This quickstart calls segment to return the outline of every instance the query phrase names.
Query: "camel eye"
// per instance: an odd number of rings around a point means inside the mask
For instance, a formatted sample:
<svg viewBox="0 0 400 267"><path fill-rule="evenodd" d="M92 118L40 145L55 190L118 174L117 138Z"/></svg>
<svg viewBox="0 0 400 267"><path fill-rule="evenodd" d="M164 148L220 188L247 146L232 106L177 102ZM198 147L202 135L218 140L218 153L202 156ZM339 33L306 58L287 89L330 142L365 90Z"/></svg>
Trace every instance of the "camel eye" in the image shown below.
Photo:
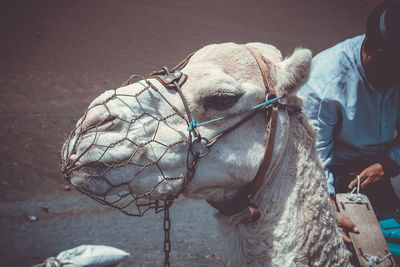
<svg viewBox="0 0 400 267"><path fill-rule="evenodd" d="M114 121L118 118L115 116L109 115L109 116L99 123L98 122L97 127L106 130L113 126L113 121Z"/></svg>
<svg viewBox="0 0 400 267"><path fill-rule="evenodd" d="M206 110L210 109L221 110L219 111L224 110L232 107L239 99L242 95L243 94L237 94L222 92L223 93L218 93L214 95L208 96L205 99L204 103L204 107Z"/></svg>
<svg viewBox="0 0 400 267"><path fill-rule="evenodd" d="M103 129L107 129L113 125L112 123L117 117L110 115L101 121L85 122L85 125L87 126L83 126L82 133L86 133L89 132L94 129L95 130L99 129L100 127Z"/></svg>
<svg viewBox="0 0 400 267"><path fill-rule="evenodd" d="M114 120L118 117L111 115L110 114L107 118L102 121L100 125L103 125L109 122L115 121Z"/></svg>

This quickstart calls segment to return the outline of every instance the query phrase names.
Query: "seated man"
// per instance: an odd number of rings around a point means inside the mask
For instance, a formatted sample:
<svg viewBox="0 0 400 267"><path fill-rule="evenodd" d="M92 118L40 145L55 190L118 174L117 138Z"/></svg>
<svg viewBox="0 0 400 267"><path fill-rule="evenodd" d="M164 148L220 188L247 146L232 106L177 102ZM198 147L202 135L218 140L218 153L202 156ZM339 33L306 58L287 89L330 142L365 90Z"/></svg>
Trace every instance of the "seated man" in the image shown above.
<svg viewBox="0 0 400 267"><path fill-rule="evenodd" d="M305 98L303 109L318 133L317 142L317 150L324 164L328 188L332 201L335 193L348 192L357 185L357 175L361 182L361 189L363 193L367 194L376 213L396 213L400 207L400 202L393 189L390 179L398 173L400 162L400 140L399 136L400 120L400 3L396 1L388 1L376 7L368 16L366 35L357 36L340 43L320 53L313 59L309 81L300 89L299 94ZM344 218L340 217L343 224L338 226L347 226L355 231L354 226ZM345 241L350 242L348 236L342 235Z"/></svg>

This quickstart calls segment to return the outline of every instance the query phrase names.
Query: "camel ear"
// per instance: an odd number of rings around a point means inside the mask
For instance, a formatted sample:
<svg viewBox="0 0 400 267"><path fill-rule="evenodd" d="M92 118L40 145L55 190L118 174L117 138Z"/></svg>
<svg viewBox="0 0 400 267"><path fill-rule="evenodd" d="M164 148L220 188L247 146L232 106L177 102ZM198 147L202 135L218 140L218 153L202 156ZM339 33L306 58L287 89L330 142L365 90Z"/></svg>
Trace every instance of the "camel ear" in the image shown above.
<svg viewBox="0 0 400 267"><path fill-rule="evenodd" d="M277 64L276 77L276 89L278 95L289 94L295 93L299 87L301 87L307 80L309 75L310 69L311 64L312 54L310 50L301 48L297 48L291 56L285 59Z"/></svg>

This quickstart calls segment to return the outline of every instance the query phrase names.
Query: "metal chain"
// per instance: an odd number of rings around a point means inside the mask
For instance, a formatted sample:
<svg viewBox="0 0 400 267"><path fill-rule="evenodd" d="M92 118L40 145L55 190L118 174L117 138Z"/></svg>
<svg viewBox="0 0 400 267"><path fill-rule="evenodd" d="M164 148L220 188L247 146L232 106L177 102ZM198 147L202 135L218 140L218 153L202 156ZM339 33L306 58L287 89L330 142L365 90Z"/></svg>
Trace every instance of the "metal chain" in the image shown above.
<svg viewBox="0 0 400 267"><path fill-rule="evenodd" d="M170 267L169 252L170 254L171 248L170 235L171 223L169 215L169 209L173 202L173 199L169 198L165 199L164 208L164 250L165 256L164 267Z"/></svg>

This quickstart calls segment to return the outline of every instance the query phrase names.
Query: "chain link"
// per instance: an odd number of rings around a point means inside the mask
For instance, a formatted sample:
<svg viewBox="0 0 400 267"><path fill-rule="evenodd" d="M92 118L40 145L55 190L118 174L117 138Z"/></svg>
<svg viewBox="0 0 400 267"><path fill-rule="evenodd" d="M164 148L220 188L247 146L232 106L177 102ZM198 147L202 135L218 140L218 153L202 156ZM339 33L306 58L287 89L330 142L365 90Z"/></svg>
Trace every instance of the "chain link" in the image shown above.
<svg viewBox="0 0 400 267"><path fill-rule="evenodd" d="M171 248L170 235L171 223L169 215L169 209L173 202L173 199L169 198L165 199L164 208L164 250L165 256L164 267L170 267L169 252L170 254Z"/></svg>

